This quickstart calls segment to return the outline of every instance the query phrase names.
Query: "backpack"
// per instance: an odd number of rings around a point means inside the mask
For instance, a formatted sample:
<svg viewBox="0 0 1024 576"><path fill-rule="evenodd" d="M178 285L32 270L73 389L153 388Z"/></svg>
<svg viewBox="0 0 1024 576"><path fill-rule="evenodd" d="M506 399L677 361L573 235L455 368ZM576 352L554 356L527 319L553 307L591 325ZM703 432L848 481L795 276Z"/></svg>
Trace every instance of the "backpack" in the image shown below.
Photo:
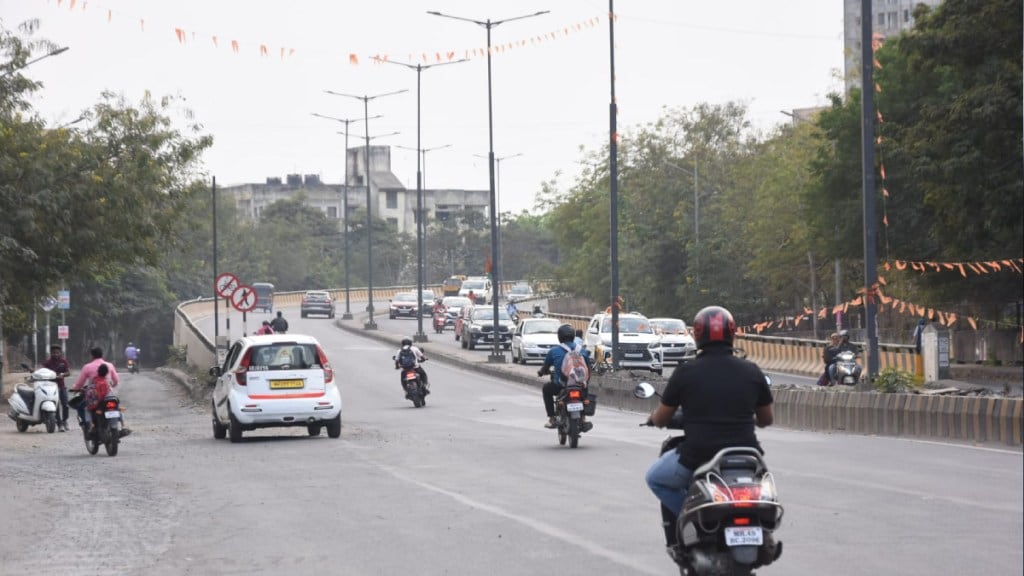
<svg viewBox="0 0 1024 576"><path fill-rule="evenodd" d="M403 347L399 352L397 358L398 365L402 368L406 369L413 368L417 362L416 354L408 347Z"/></svg>
<svg viewBox="0 0 1024 576"><path fill-rule="evenodd" d="M561 365L561 372L564 386L576 385L581 386L586 386L589 379L589 368L586 360L581 351L582 347L578 346L571 348L565 344L560 345L566 352Z"/></svg>

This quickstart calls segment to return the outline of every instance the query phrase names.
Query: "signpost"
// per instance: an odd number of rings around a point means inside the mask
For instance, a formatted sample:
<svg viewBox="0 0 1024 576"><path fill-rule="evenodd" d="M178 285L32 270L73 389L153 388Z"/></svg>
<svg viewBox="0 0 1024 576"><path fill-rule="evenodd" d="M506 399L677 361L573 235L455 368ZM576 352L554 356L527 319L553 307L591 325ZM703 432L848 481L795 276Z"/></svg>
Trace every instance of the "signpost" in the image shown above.
<svg viewBox="0 0 1024 576"><path fill-rule="evenodd" d="M230 296L240 284L238 277L231 273L222 273L216 277L215 284L215 293L226 300L225 312L226 340L230 343L230 312L231 306ZM220 351L221 346L220 342L215 342L215 346L218 350L218 357L220 357Z"/></svg>
<svg viewBox="0 0 1024 576"><path fill-rule="evenodd" d="M236 309L242 312L243 332L244 336L247 332L247 320L246 313L254 309L257 302L257 295L255 291L251 286L245 285L238 285L230 295L231 305Z"/></svg>

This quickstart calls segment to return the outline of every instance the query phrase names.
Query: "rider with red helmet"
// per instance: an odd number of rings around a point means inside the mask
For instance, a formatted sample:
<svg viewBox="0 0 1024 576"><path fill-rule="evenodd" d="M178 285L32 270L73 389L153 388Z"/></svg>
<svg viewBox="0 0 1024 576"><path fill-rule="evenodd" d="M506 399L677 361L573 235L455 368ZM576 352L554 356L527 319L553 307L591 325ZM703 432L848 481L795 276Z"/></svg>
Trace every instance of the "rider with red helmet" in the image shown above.
<svg viewBox="0 0 1024 576"><path fill-rule="evenodd" d="M751 447L761 450L754 427L766 427L773 423L772 394L765 376L757 365L734 355L733 344L736 327L732 315L723 307L711 306L698 311L692 326L698 352L696 359L678 366L671 376L662 396L661 403L650 415L650 422L659 428L668 425L678 408L682 409L686 440L675 449L665 453L650 467L646 475L646 483L673 517L666 534L670 557L675 551L675 519L682 510L687 490L695 469L712 459L719 450L730 447Z"/></svg>

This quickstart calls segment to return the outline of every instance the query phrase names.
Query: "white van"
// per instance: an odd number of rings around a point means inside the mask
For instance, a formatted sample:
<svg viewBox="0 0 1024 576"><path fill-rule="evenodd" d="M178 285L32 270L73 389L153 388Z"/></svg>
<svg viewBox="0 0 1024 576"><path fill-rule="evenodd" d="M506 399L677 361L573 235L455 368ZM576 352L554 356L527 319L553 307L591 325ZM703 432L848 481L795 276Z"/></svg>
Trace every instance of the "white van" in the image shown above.
<svg viewBox="0 0 1024 576"><path fill-rule="evenodd" d="M620 351L620 367L645 369L662 375L663 367L663 353L660 335L655 333L653 325L645 316L634 313L620 313L618 317L619 325L619 334L618 343ZM593 316L589 323L584 339L587 346L597 354L599 346L605 361L611 363L612 327L612 314L600 313ZM603 360L595 356L595 360Z"/></svg>

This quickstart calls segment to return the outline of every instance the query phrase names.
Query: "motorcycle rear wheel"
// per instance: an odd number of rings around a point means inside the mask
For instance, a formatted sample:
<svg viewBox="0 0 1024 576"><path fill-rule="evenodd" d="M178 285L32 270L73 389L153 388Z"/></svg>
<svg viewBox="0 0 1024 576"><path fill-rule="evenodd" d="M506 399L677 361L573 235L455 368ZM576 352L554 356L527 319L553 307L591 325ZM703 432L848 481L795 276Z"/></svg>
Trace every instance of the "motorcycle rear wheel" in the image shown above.
<svg viewBox="0 0 1024 576"><path fill-rule="evenodd" d="M580 434L580 427L579 420L574 419L570 419L569 424L568 437L569 435L569 444L570 448L577 448L578 446Z"/></svg>
<svg viewBox="0 0 1024 576"><path fill-rule="evenodd" d="M112 428L108 428L106 433L107 437L104 443L106 454L111 457L117 456L118 452L120 435L120 430L118 426Z"/></svg>

